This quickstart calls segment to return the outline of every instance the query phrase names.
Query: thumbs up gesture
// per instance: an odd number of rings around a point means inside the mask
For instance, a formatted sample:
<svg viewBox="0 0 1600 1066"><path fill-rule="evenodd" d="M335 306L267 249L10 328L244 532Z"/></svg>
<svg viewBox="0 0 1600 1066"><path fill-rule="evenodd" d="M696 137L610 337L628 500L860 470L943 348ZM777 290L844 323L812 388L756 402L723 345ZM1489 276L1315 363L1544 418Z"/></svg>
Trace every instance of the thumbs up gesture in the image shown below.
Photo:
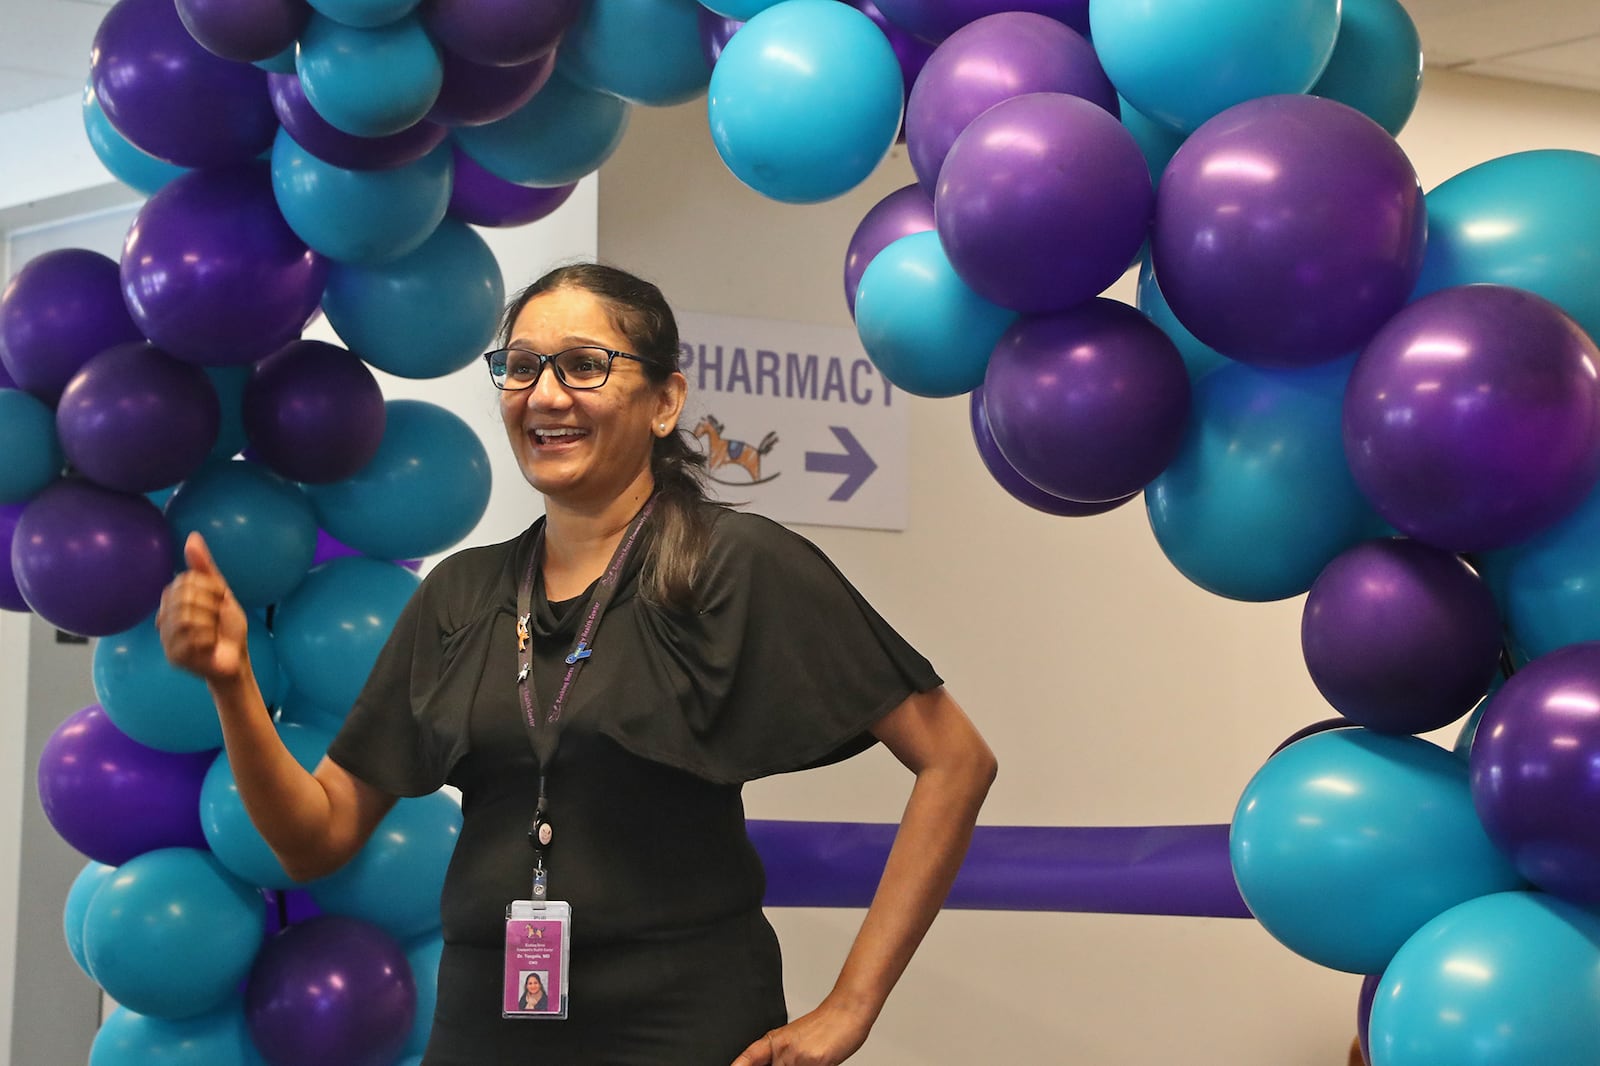
<svg viewBox="0 0 1600 1066"><path fill-rule="evenodd" d="M232 593L199 532L189 535L184 550L188 570L178 575L164 591L156 619L167 660L215 685L238 679L248 668L247 617Z"/></svg>

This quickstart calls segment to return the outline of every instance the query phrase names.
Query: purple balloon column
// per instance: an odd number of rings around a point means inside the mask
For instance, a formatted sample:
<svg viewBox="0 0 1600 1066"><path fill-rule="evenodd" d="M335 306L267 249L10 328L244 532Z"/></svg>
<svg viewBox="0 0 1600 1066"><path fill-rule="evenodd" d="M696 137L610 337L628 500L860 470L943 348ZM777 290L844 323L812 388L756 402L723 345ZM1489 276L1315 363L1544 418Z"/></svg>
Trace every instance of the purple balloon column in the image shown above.
<svg viewBox="0 0 1600 1066"><path fill-rule="evenodd" d="M1474 804L1491 840L1510 856L1518 871L1539 888L1584 906L1600 905L1600 770L1600 643L1589 642L1566 646L1536 660L1510 678L1490 702L1479 725L1469 759Z"/></svg>
<svg viewBox="0 0 1600 1066"><path fill-rule="evenodd" d="M1301 366L1330 360L1358 349L1407 301L1421 269L1427 221L1422 192L1413 168L1394 140L1372 120L1345 105L1312 96L1259 97L1228 109L1197 128L1173 156L1161 178L1152 244L1155 275L1174 314L1201 342L1233 358L1263 366Z"/></svg>
<svg viewBox="0 0 1600 1066"><path fill-rule="evenodd" d="M994 439L984 404L984 391L981 386L970 392L969 413L972 435L980 457L986 469L997 484L1015 499L1032 508L1051 515L1070 517L1083 517L1107 512L1131 500L1137 493L1119 499L1101 503L1084 503L1055 496L1037 487L1021 475L1001 453Z"/></svg>
<svg viewBox="0 0 1600 1066"><path fill-rule="evenodd" d="M1600 350L1567 315L1549 301L1525 291L1502 286L1474 285L1442 290L1405 307L1368 345L1355 365L1344 399L1343 428L1345 448L1356 483L1384 518L1410 537L1453 551L1476 552L1513 545L1570 514L1600 479Z"/></svg>
<svg viewBox="0 0 1600 1066"><path fill-rule="evenodd" d="M47 819L69 845L95 861L115 866L145 852L166 847L206 848L199 813L200 789L215 752L173 754L152 749L133 741L115 727L97 703L70 715L52 734L39 757L38 782L41 803Z"/></svg>
<svg viewBox="0 0 1600 1066"><path fill-rule="evenodd" d="M123 293L133 317L146 336L175 357L202 365L239 365L260 359L297 337L318 306L327 274L327 263L298 239L279 213L274 197L268 163L259 162L240 167L190 172L173 180L142 206L125 243L121 271Z"/></svg>
<svg viewBox="0 0 1600 1066"><path fill-rule="evenodd" d="M1310 676L1329 703L1351 721L1381 732L1413 734L1439 729L1468 713L1489 688L1498 667L1501 628L1492 596L1475 574L1452 554L1408 540L1390 539L1363 543L1340 554L1323 571L1309 592L1302 619L1302 646Z"/></svg>
<svg viewBox="0 0 1600 1066"><path fill-rule="evenodd" d="M402 947L378 927L353 918L326 915L293 925L270 940L257 959L246 990L246 1013L252 1038L264 1058L273 1066L391 1066L405 1043L416 1007L416 988Z"/></svg>
<svg viewBox="0 0 1600 1066"><path fill-rule="evenodd" d="M337 129L316 112L307 99L299 76L292 74L269 74L268 81L271 103L277 117L294 142L314 156L336 167L351 170L395 169L422 158L444 141L447 131L441 124L425 120L394 134L378 137L359 137Z"/></svg>
<svg viewBox="0 0 1600 1066"><path fill-rule="evenodd" d="M243 399L243 420L254 453L276 472L292 480L317 484L336 482L352 476L369 463L381 444L385 422L384 398L374 376L362 361L347 350L322 341L305 340L291 343L260 362L252 371Z"/></svg>
<svg viewBox="0 0 1600 1066"><path fill-rule="evenodd" d="M68 382L89 359L107 347L143 339L122 299L117 262L91 250L71 248L45 252L26 263L12 279L0 300L0 356L14 384L53 406Z"/></svg>
<svg viewBox="0 0 1600 1066"><path fill-rule="evenodd" d="M856 228L849 243L844 265L844 286L847 305L853 317L857 290L862 275L873 258L894 241L906 236L935 229L934 203L919 184L911 184L889 194L870 209Z"/></svg>

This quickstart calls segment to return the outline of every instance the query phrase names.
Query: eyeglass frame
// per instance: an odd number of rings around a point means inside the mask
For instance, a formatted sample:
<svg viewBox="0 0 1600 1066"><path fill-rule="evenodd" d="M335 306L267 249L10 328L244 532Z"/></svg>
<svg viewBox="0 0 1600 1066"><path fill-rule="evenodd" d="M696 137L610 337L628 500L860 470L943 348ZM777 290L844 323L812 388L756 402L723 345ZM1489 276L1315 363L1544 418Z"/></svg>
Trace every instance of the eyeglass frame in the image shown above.
<svg viewBox="0 0 1600 1066"><path fill-rule="evenodd" d="M553 367L558 380L564 388L586 391L602 388L608 381L616 358L625 358L649 366L661 366L658 360L593 344L576 345L551 354L544 354L526 348L510 347L492 350L482 356L491 376L491 383L500 391L526 391L535 387L547 367ZM587 350L603 352L608 356L605 375L598 383L591 385L574 384L569 382L556 361L561 355L578 350ZM539 371L527 385L510 388L496 380L493 368L493 357L512 352L518 352L537 358L539 362Z"/></svg>

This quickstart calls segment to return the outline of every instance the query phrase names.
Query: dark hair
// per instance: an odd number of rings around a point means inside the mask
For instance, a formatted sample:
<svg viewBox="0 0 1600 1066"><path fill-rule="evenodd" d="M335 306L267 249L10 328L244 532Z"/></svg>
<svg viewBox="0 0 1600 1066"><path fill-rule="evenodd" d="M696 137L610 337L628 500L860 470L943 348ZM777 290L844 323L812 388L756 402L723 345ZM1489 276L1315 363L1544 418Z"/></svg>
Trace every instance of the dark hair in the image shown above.
<svg viewBox="0 0 1600 1066"><path fill-rule="evenodd" d="M643 595L653 603L687 611L695 606L694 581L708 550L712 523L721 504L708 496L704 485L706 458L682 428L654 441L650 463L658 500L652 519L654 534L647 549L641 578ZM531 299L556 289L571 288L587 291L603 302L614 326L627 337L650 382L659 385L679 369L679 334L674 314L657 286L615 267L587 262L556 267L513 296L503 313L499 333L501 346L508 343L517 318Z"/></svg>

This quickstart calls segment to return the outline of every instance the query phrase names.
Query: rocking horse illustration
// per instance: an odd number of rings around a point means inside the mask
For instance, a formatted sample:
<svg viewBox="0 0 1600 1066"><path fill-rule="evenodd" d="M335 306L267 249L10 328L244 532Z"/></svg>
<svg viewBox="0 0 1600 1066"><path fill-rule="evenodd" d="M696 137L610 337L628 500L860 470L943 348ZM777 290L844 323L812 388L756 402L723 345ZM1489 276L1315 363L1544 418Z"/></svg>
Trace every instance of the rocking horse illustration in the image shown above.
<svg viewBox="0 0 1600 1066"><path fill-rule="evenodd" d="M708 413L694 427L693 434L697 439L706 438L708 442L707 466L713 480L723 484L757 484L772 480L780 475L776 473L764 478L760 475L762 459L779 441L775 432L767 432L756 446L742 440L730 439L724 436L724 425ZM749 481L727 481L715 476L713 472L731 465L743 468L749 476Z"/></svg>

